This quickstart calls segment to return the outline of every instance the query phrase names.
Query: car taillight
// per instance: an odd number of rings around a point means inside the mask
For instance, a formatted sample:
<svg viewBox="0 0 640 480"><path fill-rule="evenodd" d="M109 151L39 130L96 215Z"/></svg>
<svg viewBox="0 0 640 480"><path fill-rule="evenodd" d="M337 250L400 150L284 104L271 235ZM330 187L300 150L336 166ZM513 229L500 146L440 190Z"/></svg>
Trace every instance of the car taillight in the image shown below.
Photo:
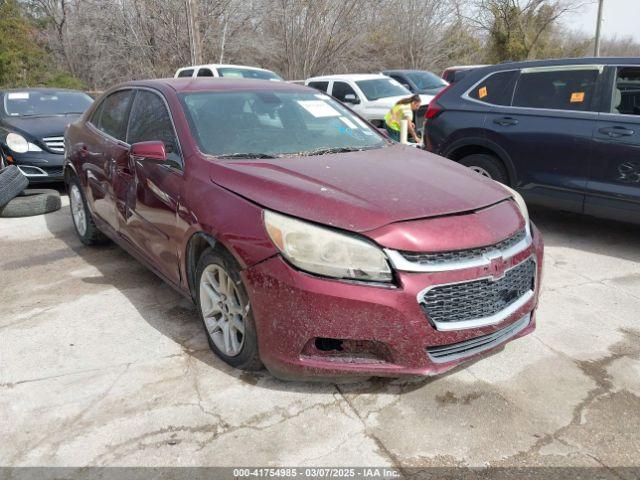
<svg viewBox="0 0 640 480"><path fill-rule="evenodd" d="M453 85L449 84L442 90L431 100L425 113L425 120L429 120L434 118L444 111L443 107L437 102L447 90Z"/></svg>

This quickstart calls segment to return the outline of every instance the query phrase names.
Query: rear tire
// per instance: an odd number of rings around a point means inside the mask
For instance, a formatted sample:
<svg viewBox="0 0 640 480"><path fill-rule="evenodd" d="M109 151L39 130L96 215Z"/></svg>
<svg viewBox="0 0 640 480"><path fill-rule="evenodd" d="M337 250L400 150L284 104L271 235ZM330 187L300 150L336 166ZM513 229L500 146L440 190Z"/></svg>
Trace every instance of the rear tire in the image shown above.
<svg viewBox="0 0 640 480"><path fill-rule="evenodd" d="M257 333L248 296L240 275L240 267L232 256L226 252L208 249L201 256L198 262L196 274L196 298L199 314L211 349L224 361L231 366L239 369L253 371L261 370L263 366L259 356Z"/></svg>
<svg viewBox="0 0 640 480"><path fill-rule="evenodd" d="M473 154L462 158L459 163L486 177L507 185L509 184L507 172L501 160L494 156L489 154Z"/></svg>
<svg viewBox="0 0 640 480"><path fill-rule="evenodd" d="M73 174L69 180L68 187L71 214L75 230L82 243L89 246L104 243L109 240L96 226L91 213L87 205L86 199L83 190L77 177Z"/></svg>

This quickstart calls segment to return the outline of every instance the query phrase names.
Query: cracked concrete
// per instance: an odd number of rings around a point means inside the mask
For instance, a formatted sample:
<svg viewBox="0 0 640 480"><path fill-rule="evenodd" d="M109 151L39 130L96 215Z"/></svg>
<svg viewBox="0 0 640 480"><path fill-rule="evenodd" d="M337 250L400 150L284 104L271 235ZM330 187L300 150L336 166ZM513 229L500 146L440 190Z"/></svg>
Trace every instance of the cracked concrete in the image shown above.
<svg viewBox="0 0 640 480"><path fill-rule="evenodd" d="M264 372L243 374L228 367L211 354L192 306L116 246L85 248L75 237L65 201L63 210L46 216L18 219L0 219L0 270L2 277L0 339L0 466L86 466L90 465L147 466L306 466L390 466L402 469L419 466L606 466L614 479L625 475L616 468L640 465L640 228L555 212L535 211L531 214L545 235L547 253L537 331L474 363L468 364L440 377L406 381L379 379L348 385L284 383Z"/></svg>

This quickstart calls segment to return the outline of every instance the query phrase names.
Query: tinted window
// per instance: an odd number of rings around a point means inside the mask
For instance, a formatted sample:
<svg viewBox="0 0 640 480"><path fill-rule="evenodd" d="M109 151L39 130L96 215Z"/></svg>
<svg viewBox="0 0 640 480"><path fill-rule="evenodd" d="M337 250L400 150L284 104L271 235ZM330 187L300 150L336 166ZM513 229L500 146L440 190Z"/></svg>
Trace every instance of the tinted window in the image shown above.
<svg viewBox="0 0 640 480"><path fill-rule="evenodd" d="M407 72L406 75L416 86L420 90L426 90L438 88L447 86L447 82L442 79L436 75L430 72L426 71Z"/></svg>
<svg viewBox="0 0 640 480"><path fill-rule="evenodd" d="M4 110L7 115L12 116L47 116L71 114L81 114L85 112L94 101L91 97L81 92L63 91L9 91L4 96Z"/></svg>
<svg viewBox="0 0 640 480"><path fill-rule="evenodd" d="M175 163L180 163L179 149L170 115L164 102L157 94L144 90L140 90L137 94L131 111L127 141L130 144L147 141L160 141L164 142L168 158Z"/></svg>
<svg viewBox="0 0 640 480"><path fill-rule="evenodd" d="M192 69L186 69L188 70L183 70L178 73L178 77L180 78L185 77L191 77L193 74L194 70Z"/></svg>
<svg viewBox="0 0 640 480"><path fill-rule="evenodd" d="M514 86L518 75L518 71L510 71L504 72L494 73L476 85L469 94L470 97L487 103L499 105L510 105L513 93Z"/></svg>
<svg viewBox="0 0 640 480"><path fill-rule="evenodd" d="M266 70L257 70L244 68L230 67L225 67L223 68L218 68L218 73L220 77L241 78L261 79L268 80L283 80L273 72Z"/></svg>
<svg viewBox="0 0 640 480"><path fill-rule="evenodd" d="M593 110L591 106L596 82L599 73L596 69L586 70L573 70L561 70L530 72L523 71L517 83L513 105L523 107L583 111Z"/></svg>
<svg viewBox="0 0 640 480"><path fill-rule="evenodd" d="M398 75L394 74L395 75L388 75L392 78L398 82L403 86L408 89L411 89L411 87L407 80L403 78Z"/></svg>
<svg viewBox="0 0 640 480"><path fill-rule="evenodd" d="M315 81L313 82L309 82L308 86L309 86L318 90L326 93L328 89L329 82L327 81Z"/></svg>
<svg viewBox="0 0 640 480"><path fill-rule="evenodd" d="M201 68L198 72L197 76L200 77L214 77L214 75L211 69L207 68Z"/></svg>
<svg viewBox="0 0 640 480"><path fill-rule="evenodd" d="M341 104L330 97L311 92L254 90L237 92L194 92L181 95L192 133L203 152L216 156L233 155L312 155L320 150L333 149L366 149L383 147L387 143L376 131L350 112Z"/></svg>
<svg viewBox="0 0 640 480"><path fill-rule="evenodd" d="M102 112L96 127L105 133L119 140L125 140L126 132L127 116L132 94L132 90L123 90L110 94L104 101L100 108Z"/></svg>
<svg viewBox="0 0 640 480"><path fill-rule="evenodd" d="M334 81L332 89L332 94L337 100L344 101L346 95L350 94L357 98L356 92L354 90L350 85L344 82Z"/></svg>
<svg viewBox="0 0 640 480"><path fill-rule="evenodd" d="M396 81L390 78L388 79L380 79L362 80L356 82L368 100L374 101L383 98L395 96L407 96L411 95L411 92Z"/></svg>
<svg viewBox="0 0 640 480"><path fill-rule="evenodd" d="M640 115L640 67L625 67L618 69L615 82L611 107L611 112L628 115Z"/></svg>

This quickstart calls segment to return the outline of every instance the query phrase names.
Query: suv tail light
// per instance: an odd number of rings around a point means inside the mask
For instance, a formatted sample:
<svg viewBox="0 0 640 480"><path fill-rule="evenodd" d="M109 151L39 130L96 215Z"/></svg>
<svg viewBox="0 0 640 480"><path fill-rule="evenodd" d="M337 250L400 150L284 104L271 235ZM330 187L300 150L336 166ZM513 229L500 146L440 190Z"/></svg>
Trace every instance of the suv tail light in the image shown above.
<svg viewBox="0 0 640 480"><path fill-rule="evenodd" d="M434 118L444 111L443 107L437 102L442 96L452 85L451 83L442 90L431 100L425 113L425 120L433 119Z"/></svg>

